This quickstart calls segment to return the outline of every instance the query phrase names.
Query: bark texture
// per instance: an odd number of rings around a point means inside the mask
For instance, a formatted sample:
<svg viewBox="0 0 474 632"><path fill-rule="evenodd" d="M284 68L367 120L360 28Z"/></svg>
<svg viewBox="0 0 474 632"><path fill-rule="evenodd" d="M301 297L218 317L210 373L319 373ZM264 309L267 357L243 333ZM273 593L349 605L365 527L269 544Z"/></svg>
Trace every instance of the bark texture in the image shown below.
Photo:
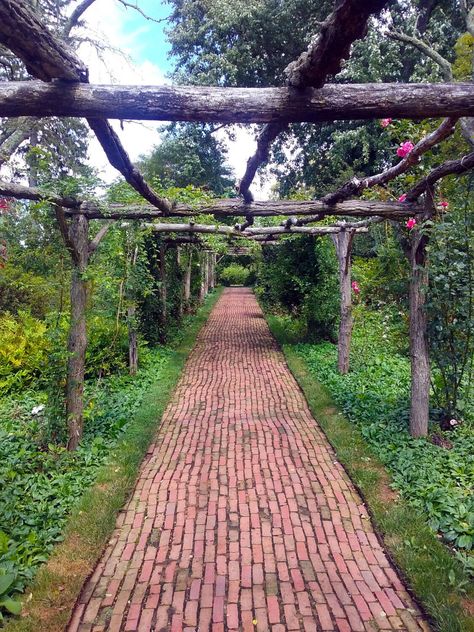
<svg viewBox="0 0 474 632"><path fill-rule="evenodd" d="M474 85L470 83L424 84L339 84L327 85L319 89L269 88L233 88L189 86L129 86L58 83L48 84L38 81L24 82L6 82L0 85L0 116L8 117L27 116L39 117L50 116L172 121L231 123L264 123L285 124L289 122L314 122L392 117L405 118L452 116L473 116ZM259 140L260 146L265 146L259 157L267 159L269 130ZM280 128L274 127L274 133Z"/></svg>
<svg viewBox="0 0 474 632"><path fill-rule="evenodd" d="M86 323L87 284L83 276L87 268L89 257L88 220L81 214L72 219L69 229L69 235L75 251L73 258L73 266L70 297L71 301L71 317L67 348L68 352L67 380L66 389L66 411L69 434L68 449L73 451L77 448L83 433L83 395L85 368L85 357L87 344Z"/></svg>
<svg viewBox="0 0 474 632"><path fill-rule="evenodd" d="M352 311L351 282L351 254L354 231L349 231L345 230L333 236L339 267L340 301L340 318L338 342L338 369L341 374L347 374L349 370L350 356L350 347L353 324Z"/></svg>
<svg viewBox="0 0 474 632"><path fill-rule="evenodd" d="M382 9L387 4L387 0L338 0L333 11L323 23L319 34L313 40L306 51L285 69L286 80L288 85L299 90L310 87L319 88L323 86L329 75L338 73L343 59L348 57L352 43L365 35L367 22L371 14ZM266 124L257 141L257 151L248 161L246 171L240 183L239 192L247 203L253 198L249 188L258 168L267 161L269 149L273 141L281 132L287 128L287 124L276 122Z"/></svg>
<svg viewBox="0 0 474 632"><path fill-rule="evenodd" d="M427 320L425 308L425 298L428 285L428 275L426 247L428 240L427 235L421 235L417 232L413 237L410 254L411 270L410 293L410 345L411 367L411 397L410 420L410 432L413 437L426 436L428 431L430 379L429 350L427 336Z"/></svg>
<svg viewBox="0 0 474 632"><path fill-rule="evenodd" d="M184 300L185 310L189 310L190 305L191 293L191 281L192 271L193 253L193 249L189 247L188 253L188 257L184 277Z"/></svg>

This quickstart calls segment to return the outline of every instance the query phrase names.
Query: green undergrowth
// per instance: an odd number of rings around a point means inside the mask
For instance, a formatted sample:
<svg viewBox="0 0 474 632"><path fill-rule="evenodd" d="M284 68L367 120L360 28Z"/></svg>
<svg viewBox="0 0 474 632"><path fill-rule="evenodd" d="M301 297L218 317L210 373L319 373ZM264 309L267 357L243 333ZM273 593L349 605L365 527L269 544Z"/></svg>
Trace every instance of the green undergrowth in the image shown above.
<svg viewBox="0 0 474 632"><path fill-rule="evenodd" d="M200 329L205 322L220 293L219 290L208 297L204 305L195 316L189 318L172 344L150 351L145 365L134 379L127 376L114 376L88 388L88 412L84 442L74 455L52 445L40 449L33 438L40 432L41 416L30 413L38 402L34 394L25 394L21 399L5 401L0 410L0 479L7 481L0 491L0 574L15 578L9 592L26 590L21 598L23 605L22 617L8 619L4 629L9 632L56 631L63 630L82 585L90 573L114 526L116 516L133 487L141 461L150 443Z"/></svg>
<svg viewBox="0 0 474 632"><path fill-rule="evenodd" d="M474 630L474 618L468 614L472 612L474 592L469 579L472 567L473 508L472 504L474 438L471 424L467 423L453 433L436 433L452 443L451 449L436 446L426 439L412 439L407 432L408 415L409 365L405 357L390 350L394 342L382 337L376 345L370 334L360 332L359 340L355 337L351 373L344 377L337 373L337 348L330 343L298 344L297 338L278 317L267 316L272 333L282 345L289 366L302 388L311 409L364 498L390 554L429 615L435 629L445 632L464 632ZM441 542L442 535L449 548Z"/></svg>

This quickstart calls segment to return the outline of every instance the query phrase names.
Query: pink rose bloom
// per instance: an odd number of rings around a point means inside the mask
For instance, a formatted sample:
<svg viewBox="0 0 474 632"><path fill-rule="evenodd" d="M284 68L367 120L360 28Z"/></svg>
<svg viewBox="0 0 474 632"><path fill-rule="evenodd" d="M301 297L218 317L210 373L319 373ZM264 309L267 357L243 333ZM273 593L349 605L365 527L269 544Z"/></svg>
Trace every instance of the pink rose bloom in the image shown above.
<svg viewBox="0 0 474 632"><path fill-rule="evenodd" d="M404 202L406 200L407 194L405 193L403 193L398 199L399 202Z"/></svg>
<svg viewBox="0 0 474 632"><path fill-rule="evenodd" d="M412 230L417 224L417 222L415 218L409 218L406 223L406 227L410 230Z"/></svg>
<svg viewBox="0 0 474 632"><path fill-rule="evenodd" d="M449 203L447 201L443 200L439 203L439 207L440 206L445 209L449 207Z"/></svg>
<svg viewBox="0 0 474 632"><path fill-rule="evenodd" d="M380 125L384 128L388 127L392 122L392 118L385 118L380 121Z"/></svg>
<svg viewBox="0 0 474 632"><path fill-rule="evenodd" d="M357 282L355 281L353 281L351 285L352 289L356 295L360 293L360 289Z"/></svg>
<svg viewBox="0 0 474 632"><path fill-rule="evenodd" d="M402 158L406 157L413 149L414 148L414 144L410 141L406 141L400 145L397 150L397 156L401 157Z"/></svg>

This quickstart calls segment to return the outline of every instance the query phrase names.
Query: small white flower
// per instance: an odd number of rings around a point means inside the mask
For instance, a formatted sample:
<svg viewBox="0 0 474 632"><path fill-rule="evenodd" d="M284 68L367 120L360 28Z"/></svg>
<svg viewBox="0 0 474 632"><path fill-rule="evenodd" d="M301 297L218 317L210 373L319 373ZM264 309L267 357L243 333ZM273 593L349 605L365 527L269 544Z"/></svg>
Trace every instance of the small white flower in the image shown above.
<svg viewBox="0 0 474 632"><path fill-rule="evenodd" d="M45 406L43 405L38 405L33 408L31 412L32 415L36 415L40 413L40 412L44 410Z"/></svg>

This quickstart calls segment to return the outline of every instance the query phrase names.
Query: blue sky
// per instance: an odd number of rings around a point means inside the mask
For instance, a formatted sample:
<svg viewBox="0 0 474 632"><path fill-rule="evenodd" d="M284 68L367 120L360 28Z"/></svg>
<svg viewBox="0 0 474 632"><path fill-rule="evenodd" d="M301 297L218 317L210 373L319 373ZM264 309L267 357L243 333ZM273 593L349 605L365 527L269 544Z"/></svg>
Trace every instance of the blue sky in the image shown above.
<svg viewBox="0 0 474 632"><path fill-rule="evenodd" d="M124 52L127 58L110 50L100 56L90 47L80 47L81 56L89 68L91 83L111 83L127 85L156 85L171 82L167 77L174 67L173 60L169 58L170 46L165 34L166 22L157 23L146 19L138 12L130 8L126 8L117 0L97 0L90 8L85 16L90 30L95 34L98 39L107 41L111 46ZM126 122L121 126L118 121L111 122L133 161L150 152L160 141L160 124L152 121ZM235 128L235 141L230 141L223 130L216 133L229 147L228 161L238 179L244 173L246 162L255 149L255 143L252 131L248 129ZM104 180L110 182L117 176L117 172L110 166L96 140L92 139L89 152L91 164L98 169ZM138 5L146 14L158 19L166 18L170 12L170 4L156 0L138 0ZM257 199L264 199L268 195L269 185L256 183L252 190ZM128 0L132 5L136 0Z"/></svg>
<svg viewBox="0 0 474 632"><path fill-rule="evenodd" d="M157 23L146 19L137 11L119 5L123 21L122 30L127 36L134 36L133 56L138 63L148 61L160 67L165 74L172 70L173 64L169 58L170 46L163 29L167 26L166 22ZM170 4L153 0L139 0L139 6L146 14L156 19L164 19L168 17L171 11Z"/></svg>

